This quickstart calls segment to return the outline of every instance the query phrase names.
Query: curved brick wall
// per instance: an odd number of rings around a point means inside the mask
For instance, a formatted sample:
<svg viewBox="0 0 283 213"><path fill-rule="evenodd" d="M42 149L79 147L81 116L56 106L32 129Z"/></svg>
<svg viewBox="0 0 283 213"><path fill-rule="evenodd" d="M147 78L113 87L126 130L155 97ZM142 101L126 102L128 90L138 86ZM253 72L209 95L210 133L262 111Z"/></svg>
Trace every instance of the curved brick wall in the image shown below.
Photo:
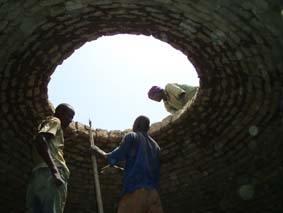
<svg viewBox="0 0 283 213"><path fill-rule="evenodd" d="M163 149L162 156L162 171L160 185L160 192L165 212L230 213L273 212L283 212L282 196L283 189L282 100L283 67L282 62L283 32L282 15L283 3L279 0L240 0L236 1L226 0L146 0L142 1L132 0L43 0L39 1L31 0L14 1L0 0L0 108L0 160L0 212L24 212L25 191L31 168L30 149L30 140L39 118L50 113L52 109L47 96L47 87L50 77L58 65L84 43L96 39L101 36L125 33L151 35L182 51L194 65L200 78L200 88L196 99L185 108L182 113L165 118L162 122L153 124L151 130L152 135L160 144ZM94 212L96 208L90 157L85 153L88 147L88 130L86 125L75 122L68 131L66 143L66 156L72 175L70 180L68 201L65 212L71 213ZM117 172L100 175L105 212L113 212L120 187L121 174ZM118 144L124 132L94 129L95 143L109 151ZM98 159L100 169L105 165L104 160Z"/></svg>

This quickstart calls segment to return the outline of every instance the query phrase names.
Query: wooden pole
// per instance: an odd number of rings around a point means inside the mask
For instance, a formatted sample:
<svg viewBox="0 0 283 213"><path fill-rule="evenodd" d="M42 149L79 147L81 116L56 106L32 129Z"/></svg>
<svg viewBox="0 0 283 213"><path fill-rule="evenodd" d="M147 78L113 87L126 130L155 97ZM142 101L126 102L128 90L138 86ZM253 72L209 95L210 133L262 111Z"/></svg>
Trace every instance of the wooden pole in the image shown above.
<svg viewBox="0 0 283 213"><path fill-rule="evenodd" d="M103 205L101 193L99 178L98 174L97 163L96 157L94 153L92 151L91 157L93 168L94 176L95 188L97 204L98 209L98 213L103 213ZM94 147L94 143L92 129L91 120L89 120L89 127L90 127L89 131L90 143L91 147Z"/></svg>

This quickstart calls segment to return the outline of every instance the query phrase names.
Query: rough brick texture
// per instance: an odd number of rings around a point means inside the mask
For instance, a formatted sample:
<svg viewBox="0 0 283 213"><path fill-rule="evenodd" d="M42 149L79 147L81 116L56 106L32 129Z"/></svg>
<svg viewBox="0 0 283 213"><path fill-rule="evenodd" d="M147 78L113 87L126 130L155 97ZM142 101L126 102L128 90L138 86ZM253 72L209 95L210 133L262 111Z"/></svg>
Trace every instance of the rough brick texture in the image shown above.
<svg viewBox="0 0 283 213"><path fill-rule="evenodd" d="M272 213L283 212L283 155L282 106L283 60L283 2L279 0L145 0L20 0L0 0L0 160L0 212L15 213L24 212L25 192L31 168L30 149L30 140L40 117L51 113L52 107L48 100L47 87L51 75L59 64L81 46L104 35L112 35L124 33L150 35L171 45L185 54L195 67L200 79L200 88L195 100L188 104L181 113L165 118L161 122L153 124L150 131L162 148L162 169L160 185L160 192L165 212L188 213ZM96 212L95 198L90 157L85 153L88 148L88 129L86 125L74 122L66 135L66 157L71 173L66 213ZM105 213L113 212L120 188L121 173L117 173L100 175ZM94 129L95 142L104 149L110 150L118 144L125 131L113 131ZM105 166L105 160L98 158L99 168Z"/></svg>

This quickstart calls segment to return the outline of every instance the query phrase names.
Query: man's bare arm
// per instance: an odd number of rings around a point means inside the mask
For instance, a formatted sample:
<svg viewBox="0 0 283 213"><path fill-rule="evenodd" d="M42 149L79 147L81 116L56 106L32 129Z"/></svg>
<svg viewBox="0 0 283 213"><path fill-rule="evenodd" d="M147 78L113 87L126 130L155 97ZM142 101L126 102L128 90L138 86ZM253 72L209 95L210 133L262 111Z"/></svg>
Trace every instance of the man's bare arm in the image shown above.
<svg viewBox="0 0 283 213"><path fill-rule="evenodd" d="M101 155L105 158L107 158L107 153L105 152L101 149L95 145L93 146L91 146L91 151L95 151L97 153Z"/></svg>
<svg viewBox="0 0 283 213"><path fill-rule="evenodd" d="M56 185L59 186L63 184L64 182L54 161L52 157L47 143L50 138L54 136L53 135L41 133L39 133L36 137L35 145L38 152L48 166L55 180Z"/></svg>

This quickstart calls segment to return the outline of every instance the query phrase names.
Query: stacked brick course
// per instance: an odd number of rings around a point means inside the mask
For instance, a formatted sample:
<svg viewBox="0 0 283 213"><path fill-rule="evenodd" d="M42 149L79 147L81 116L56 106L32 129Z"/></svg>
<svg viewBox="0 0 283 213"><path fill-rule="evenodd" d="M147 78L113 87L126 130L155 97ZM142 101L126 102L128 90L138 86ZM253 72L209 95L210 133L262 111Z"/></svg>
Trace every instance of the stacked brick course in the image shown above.
<svg viewBox="0 0 283 213"><path fill-rule="evenodd" d="M270 1L266 0L153 0L149 1L125 0L26 0L16 1L0 0L0 128L0 182L1 186L0 201L0 212L19 213L24 211L25 191L32 164L30 157L30 141L40 117L52 113L52 107L48 100L47 87L51 75L59 64L85 43L106 35L112 35L125 33L151 35L160 40L168 43L185 54L195 67L200 79L200 88L195 99L184 108L181 112L152 125L150 132L162 148L162 171L160 185L160 192L165 212L229 213L274 212L283 212L283 187L282 183L283 173L282 117L283 49L283 3L279 0ZM72 173L69 188L69 195L65 213L96 212L96 207L90 158L86 153L89 145L87 125L74 122L68 131L65 150L67 161ZM113 212L120 188L121 173L116 173L100 175L105 212ZM126 131L94 129L95 143L106 150L110 150L117 145ZM104 159L98 159L99 169L106 165Z"/></svg>

